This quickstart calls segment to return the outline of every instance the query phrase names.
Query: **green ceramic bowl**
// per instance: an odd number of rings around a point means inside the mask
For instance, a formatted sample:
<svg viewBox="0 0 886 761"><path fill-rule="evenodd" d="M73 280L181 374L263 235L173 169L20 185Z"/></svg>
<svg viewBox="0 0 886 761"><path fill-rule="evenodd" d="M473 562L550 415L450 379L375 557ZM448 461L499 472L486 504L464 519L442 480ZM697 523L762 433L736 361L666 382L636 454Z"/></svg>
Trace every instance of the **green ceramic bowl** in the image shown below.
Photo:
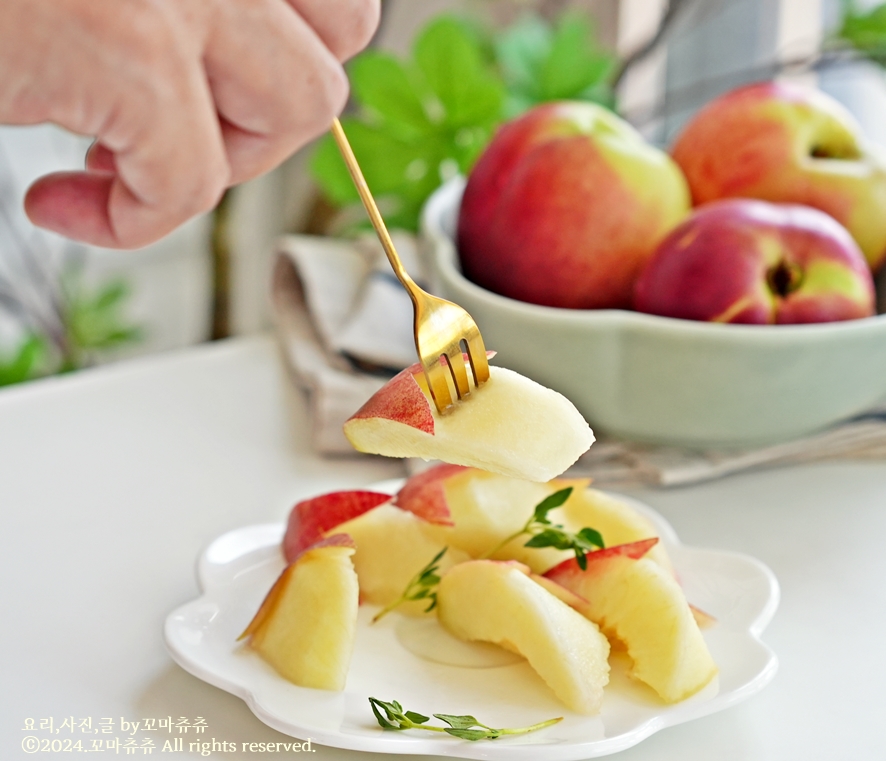
<svg viewBox="0 0 886 761"><path fill-rule="evenodd" d="M886 315L856 321L789 326L738 326L685 321L620 310L568 310L528 304L497 295L470 282L461 274L453 238L464 180L457 178L439 189L428 202L423 212L422 233L428 253L432 290L464 307L476 320L488 348L498 351L496 361L563 393L573 401L597 431L629 439L696 447L742 448L792 439L824 428L886 402Z"/></svg>

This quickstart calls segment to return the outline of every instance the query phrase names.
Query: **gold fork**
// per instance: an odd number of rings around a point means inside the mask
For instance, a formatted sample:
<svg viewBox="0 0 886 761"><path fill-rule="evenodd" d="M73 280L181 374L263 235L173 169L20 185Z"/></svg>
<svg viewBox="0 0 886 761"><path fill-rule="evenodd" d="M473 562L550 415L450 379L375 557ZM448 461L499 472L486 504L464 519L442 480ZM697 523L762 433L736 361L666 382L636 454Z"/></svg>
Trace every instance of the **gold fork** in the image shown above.
<svg viewBox="0 0 886 761"><path fill-rule="evenodd" d="M484 344L476 323L464 309L449 301L430 295L418 286L405 270L341 125L338 119L333 119L332 132L365 208L395 274L407 291L414 305L414 336L417 353L432 396L438 411L443 412L454 403L449 378L459 400L471 392L464 356L468 356L475 387L482 385L489 377L489 367Z"/></svg>

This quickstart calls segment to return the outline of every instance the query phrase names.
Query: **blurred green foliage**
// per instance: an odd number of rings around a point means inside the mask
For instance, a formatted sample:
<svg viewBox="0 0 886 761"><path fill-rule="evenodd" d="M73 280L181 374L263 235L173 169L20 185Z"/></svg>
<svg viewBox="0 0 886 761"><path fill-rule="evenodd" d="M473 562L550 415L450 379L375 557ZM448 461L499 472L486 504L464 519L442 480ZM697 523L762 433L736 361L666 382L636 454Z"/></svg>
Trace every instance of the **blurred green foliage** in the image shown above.
<svg viewBox="0 0 886 761"><path fill-rule="evenodd" d="M505 116L511 118L542 102L561 100L587 100L613 108L615 102L610 80L616 71L617 57L599 47L595 40L595 31L589 18L579 14L564 14L553 26L534 16L527 16L497 36L494 42L497 64L507 88Z"/></svg>
<svg viewBox="0 0 886 761"><path fill-rule="evenodd" d="M62 303L60 309L61 328L53 336L33 331L26 333L15 348L7 355L0 354L0 386L10 385L58 373L70 372L93 364L102 353L136 342L142 338L142 330L128 323L124 313L126 301L130 293L129 286L123 280L113 280L93 289L87 288L78 277L69 274L62 278Z"/></svg>
<svg viewBox="0 0 886 761"><path fill-rule="evenodd" d="M65 282L66 304L64 311L64 322L66 330L66 350L62 354L59 371L63 372L79 369L92 363L103 352L137 342L143 337L141 328L128 324L124 312L126 299L130 296L130 288L125 281L117 279L104 284L94 291L84 287L77 279Z"/></svg>
<svg viewBox="0 0 886 761"><path fill-rule="evenodd" d="M21 341L18 347L9 356L0 356L0 386L10 385L33 379L41 374L41 365L48 351L47 341L42 336L35 334L28 334Z"/></svg>
<svg viewBox="0 0 886 761"><path fill-rule="evenodd" d="M421 208L430 194L443 182L458 173L467 173L499 124L544 101L585 98L611 107L614 100L610 83L617 60L599 47L590 20L580 15L564 15L554 26L531 15L497 34L465 18L445 14L432 20L419 32L407 61L377 50L369 50L355 58L348 67L356 113L341 120L369 186L389 227L417 230ZM359 198L333 139L328 135L320 141L311 161L311 172L329 201L340 208L359 203Z"/></svg>
<svg viewBox="0 0 886 761"><path fill-rule="evenodd" d="M886 2L862 11L854 0L843 0L843 9L842 24L836 35L838 39L847 43L868 58L882 65L886 65Z"/></svg>

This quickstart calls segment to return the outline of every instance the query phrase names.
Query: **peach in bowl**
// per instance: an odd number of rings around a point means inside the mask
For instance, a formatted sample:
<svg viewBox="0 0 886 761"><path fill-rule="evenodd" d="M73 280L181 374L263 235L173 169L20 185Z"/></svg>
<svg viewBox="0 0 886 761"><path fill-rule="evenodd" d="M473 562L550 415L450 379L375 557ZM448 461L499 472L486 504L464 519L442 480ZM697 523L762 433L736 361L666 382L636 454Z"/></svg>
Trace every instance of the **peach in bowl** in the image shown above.
<svg viewBox="0 0 886 761"><path fill-rule="evenodd" d="M741 448L788 440L818 431L886 402L886 315L836 322L789 325L735 325L675 319L620 309L564 309L522 302L496 294L469 281L461 272L455 237L464 179L456 177L438 190L429 200L423 212L422 227L433 291L465 307L478 324L487 346L498 351L495 361L567 396L583 414L597 432L635 440L695 447Z"/></svg>

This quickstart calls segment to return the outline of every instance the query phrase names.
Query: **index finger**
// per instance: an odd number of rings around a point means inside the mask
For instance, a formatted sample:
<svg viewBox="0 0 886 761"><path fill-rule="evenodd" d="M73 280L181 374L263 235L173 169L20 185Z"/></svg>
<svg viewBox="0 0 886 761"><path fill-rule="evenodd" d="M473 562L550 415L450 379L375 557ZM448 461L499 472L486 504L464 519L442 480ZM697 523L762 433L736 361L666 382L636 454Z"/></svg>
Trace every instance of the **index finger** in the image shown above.
<svg viewBox="0 0 886 761"><path fill-rule="evenodd" d="M79 97L81 102L102 104L95 115L60 106L53 120L74 131L96 135L102 145L114 154L115 173L75 172L57 173L41 178L29 190L25 200L26 211L34 223L76 239L104 247L121 248L141 247L160 238L193 216L214 207L228 183L229 169L213 101L203 74L199 53L173 41L173 45L155 42L132 54L129 77L119 77L120 72L104 70L82 79L92 89L70 97Z"/></svg>

